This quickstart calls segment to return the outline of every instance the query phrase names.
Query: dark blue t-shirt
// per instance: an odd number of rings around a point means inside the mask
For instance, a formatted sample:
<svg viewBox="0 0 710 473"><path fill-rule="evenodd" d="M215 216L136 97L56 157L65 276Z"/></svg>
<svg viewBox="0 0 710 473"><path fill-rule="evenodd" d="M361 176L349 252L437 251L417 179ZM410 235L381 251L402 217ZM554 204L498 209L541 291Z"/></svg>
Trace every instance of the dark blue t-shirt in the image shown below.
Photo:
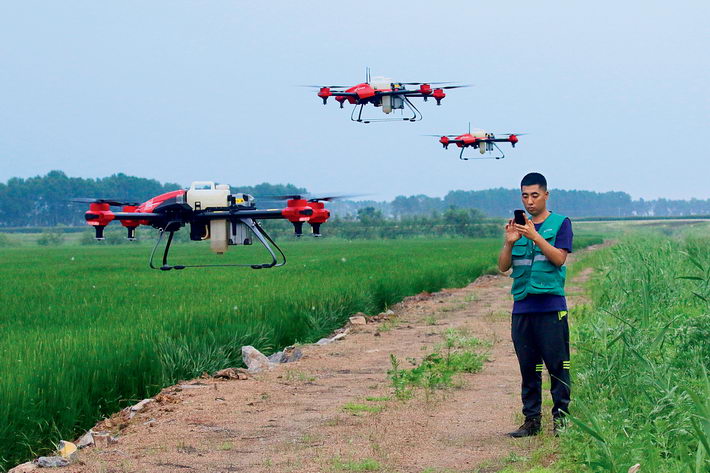
<svg viewBox="0 0 710 473"><path fill-rule="evenodd" d="M549 294L529 294L526 298L514 302L512 313L516 314L567 311L566 297L562 296ZM573 235L571 222L569 218L565 218L556 236L554 246L557 248L564 249L571 253L573 245ZM535 224L535 228L538 232L543 223Z"/></svg>

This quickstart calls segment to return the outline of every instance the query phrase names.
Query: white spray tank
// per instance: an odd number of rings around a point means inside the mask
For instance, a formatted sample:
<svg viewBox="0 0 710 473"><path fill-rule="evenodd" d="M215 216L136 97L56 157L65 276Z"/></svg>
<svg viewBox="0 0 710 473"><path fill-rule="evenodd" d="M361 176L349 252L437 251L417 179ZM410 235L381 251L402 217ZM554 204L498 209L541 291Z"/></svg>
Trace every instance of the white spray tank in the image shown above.
<svg viewBox="0 0 710 473"><path fill-rule="evenodd" d="M474 130L470 132L472 136L477 137L475 138L485 139L489 137L487 133L483 130L478 129L474 129ZM485 153L488 149L488 143L480 143L479 148L480 155L481 154L485 154Z"/></svg>
<svg viewBox="0 0 710 473"><path fill-rule="evenodd" d="M228 197L230 194L230 189L229 185L215 185L215 183L210 181L197 181L192 183L191 187L187 192L187 203L195 210L204 210L209 208L224 207L228 207ZM228 220L216 219L210 221L209 230L210 247L212 251L218 254L222 254L227 251L228 241Z"/></svg>
<svg viewBox="0 0 710 473"><path fill-rule="evenodd" d="M392 80L391 78L386 78L381 76L377 76L372 79L370 84L374 89L379 90L387 90L391 88ZM382 109L385 114L391 113L393 109L392 104L392 96L382 96Z"/></svg>

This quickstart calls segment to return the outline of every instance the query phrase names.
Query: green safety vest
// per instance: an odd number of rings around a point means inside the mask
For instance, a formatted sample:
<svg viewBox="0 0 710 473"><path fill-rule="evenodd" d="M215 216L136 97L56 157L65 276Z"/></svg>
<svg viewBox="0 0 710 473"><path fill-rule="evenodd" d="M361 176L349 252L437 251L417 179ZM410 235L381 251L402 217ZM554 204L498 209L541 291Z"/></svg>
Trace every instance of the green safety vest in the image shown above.
<svg viewBox="0 0 710 473"><path fill-rule="evenodd" d="M512 246L512 272L510 276L514 279L511 292L515 301L523 300L529 294L548 294L565 296L564 289L566 273L565 265L559 267L550 262L540 249L530 240L523 236ZM554 246L556 236L562 224L566 217L552 212L542 224L538 232L547 242Z"/></svg>

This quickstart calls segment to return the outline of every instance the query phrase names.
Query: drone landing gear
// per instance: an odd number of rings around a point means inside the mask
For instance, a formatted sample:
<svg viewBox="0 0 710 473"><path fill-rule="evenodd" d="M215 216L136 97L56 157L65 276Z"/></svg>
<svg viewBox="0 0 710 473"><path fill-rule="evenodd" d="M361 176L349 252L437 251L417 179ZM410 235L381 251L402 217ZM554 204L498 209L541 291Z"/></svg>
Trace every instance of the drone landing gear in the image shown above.
<svg viewBox="0 0 710 473"><path fill-rule="evenodd" d="M362 117L363 109L368 103L356 104L351 113L351 120L354 121L363 123L380 122L403 121L408 121L412 122L422 120L422 115L413 103L406 97L404 97L404 103L411 113L411 116L403 117L377 118Z"/></svg>
<svg viewBox="0 0 710 473"><path fill-rule="evenodd" d="M474 160L495 159L497 160L505 158L503 151L498 147L498 145L494 142L487 144L491 145L487 151L492 153L494 146L498 151L500 153L493 156L487 156L483 155L479 156L470 156L464 157L464 152L467 147L462 147L459 157L462 160Z"/></svg>
<svg viewBox="0 0 710 473"><path fill-rule="evenodd" d="M268 234L256 221L246 218L238 219L238 223L242 223L246 225L270 254L272 261L268 263L254 264L216 264L194 265L170 265L168 262L168 256L174 234L180 227L180 223L176 221L171 221L163 228L159 229L159 237L151 253L148 266L152 269L159 269L165 271L173 269L178 270L189 268L224 267L249 267L253 269L262 269L283 266L286 262L286 258L284 253ZM159 268L153 264L154 256L166 232L168 236L162 258L162 264ZM277 250L281 257L280 263L272 246ZM178 228L171 229L171 225Z"/></svg>

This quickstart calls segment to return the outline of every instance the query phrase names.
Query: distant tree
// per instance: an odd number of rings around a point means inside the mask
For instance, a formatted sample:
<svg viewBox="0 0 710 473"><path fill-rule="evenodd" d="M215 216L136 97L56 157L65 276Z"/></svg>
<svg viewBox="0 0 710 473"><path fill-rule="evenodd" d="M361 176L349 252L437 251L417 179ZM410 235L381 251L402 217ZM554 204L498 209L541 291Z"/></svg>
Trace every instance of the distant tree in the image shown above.
<svg viewBox="0 0 710 473"><path fill-rule="evenodd" d="M372 207L366 207L358 210L358 220L364 225L369 226L373 226L381 224L384 220L384 217L381 211Z"/></svg>
<svg viewBox="0 0 710 473"><path fill-rule="evenodd" d="M435 198L420 194L421 195L409 196L398 196L392 201L391 206L392 212L395 216L399 217L407 215L417 215L428 214L434 211L442 210L443 204L441 198Z"/></svg>

